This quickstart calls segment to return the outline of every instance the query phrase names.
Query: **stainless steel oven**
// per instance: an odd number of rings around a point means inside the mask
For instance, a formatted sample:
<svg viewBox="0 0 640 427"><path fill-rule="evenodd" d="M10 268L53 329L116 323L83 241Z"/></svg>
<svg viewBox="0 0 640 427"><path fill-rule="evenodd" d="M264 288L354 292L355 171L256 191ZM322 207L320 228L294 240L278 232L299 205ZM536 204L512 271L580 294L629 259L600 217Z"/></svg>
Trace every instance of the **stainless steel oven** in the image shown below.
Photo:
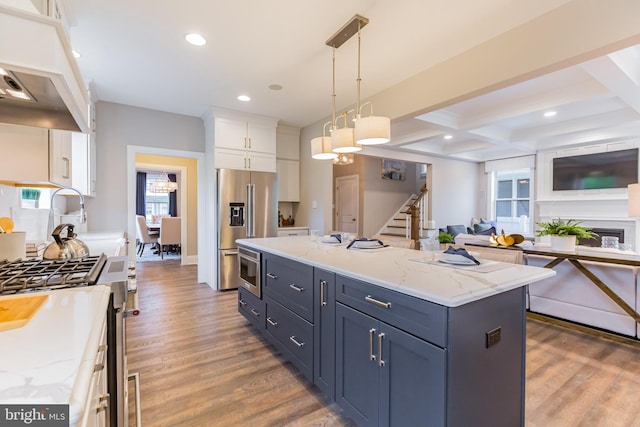
<svg viewBox="0 0 640 427"><path fill-rule="evenodd" d="M260 275L261 253L259 252L253 251L243 247L238 248L239 270L239 274L241 281L241 285L259 298L261 297L261 282Z"/></svg>

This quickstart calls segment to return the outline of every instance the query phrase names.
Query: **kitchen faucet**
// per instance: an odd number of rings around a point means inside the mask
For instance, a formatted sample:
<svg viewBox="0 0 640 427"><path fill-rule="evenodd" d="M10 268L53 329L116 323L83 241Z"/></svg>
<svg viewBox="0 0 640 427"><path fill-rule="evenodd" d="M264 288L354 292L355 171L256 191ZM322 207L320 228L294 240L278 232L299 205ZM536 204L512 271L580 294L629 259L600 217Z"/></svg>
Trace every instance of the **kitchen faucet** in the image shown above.
<svg viewBox="0 0 640 427"><path fill-rule="evenodd" d="M59 186L61 187L52 192L50 202L49 216L48 221L47 236L50 237L53 232L54 226L54 204L53 206L54 199L58 192L62 190L70 190L75 192L79 195L80 199L80 210L79 219L81 224L86 223L86 214L85 210L84 197L80 191L72 187L64 186Z"/></svg>

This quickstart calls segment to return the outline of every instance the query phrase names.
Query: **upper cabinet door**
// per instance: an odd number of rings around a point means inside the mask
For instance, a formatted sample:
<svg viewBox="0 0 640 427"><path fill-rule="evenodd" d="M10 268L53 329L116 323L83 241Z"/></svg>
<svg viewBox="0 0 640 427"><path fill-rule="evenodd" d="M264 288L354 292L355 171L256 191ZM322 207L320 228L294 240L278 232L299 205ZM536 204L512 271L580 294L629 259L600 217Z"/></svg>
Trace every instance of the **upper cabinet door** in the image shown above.
<svg viewBox="0 0 640 427"><path fill-rule="evenodd" d="M11 182L47 182L49 178L49 138L47 129L6 124L0 124L0 155L3 159L0 171L0 181Z"/></svg>
<svg viewBox="0 0 640 427"><path fill-rule="evenodd" d="M276 153L276 128L273 126L269 126L257 123L249 122L248 125L248 142L249 144L247 148L251 151L274 154Z"/></svg>
<svg viewBox="0 0 640 427"><path fill-rule="evenodd" d="M50 130L50 148L49 167L51 172L50 179L51 183L60 184L66 186L72 186L72 134L70 131Z"/></svg>
<svg viewBox="0 0 640 427"><path fill-rule="evenodd" d="M243 121L239 121L222 118L215 118L215 147L248 150L247 122Z"/></svg>

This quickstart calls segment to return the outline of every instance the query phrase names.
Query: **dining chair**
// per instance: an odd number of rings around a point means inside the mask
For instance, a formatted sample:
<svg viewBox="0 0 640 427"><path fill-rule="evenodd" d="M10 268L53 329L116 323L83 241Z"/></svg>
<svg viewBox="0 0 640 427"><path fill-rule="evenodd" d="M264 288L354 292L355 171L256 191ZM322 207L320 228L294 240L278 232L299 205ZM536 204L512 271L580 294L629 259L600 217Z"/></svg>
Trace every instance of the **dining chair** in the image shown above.
<svg viewBox="0 0 640 427"><path fill-rule="evenodd" d="M158 239L158 243L160 246L160 250L161 258L163 258L165 247L171 245L180 246L181 242L181 217L162 217L160 227L160 235Z"/></svg>
<svg viewBox="0 0 640 427"><path fill-rule="evenodd" d="M157 244L159 235L150 233L147 226L145 217L140 215L136 215L136 221L137 233L138 245L137 252L138 256L142 256L146 244Z"/></svg>

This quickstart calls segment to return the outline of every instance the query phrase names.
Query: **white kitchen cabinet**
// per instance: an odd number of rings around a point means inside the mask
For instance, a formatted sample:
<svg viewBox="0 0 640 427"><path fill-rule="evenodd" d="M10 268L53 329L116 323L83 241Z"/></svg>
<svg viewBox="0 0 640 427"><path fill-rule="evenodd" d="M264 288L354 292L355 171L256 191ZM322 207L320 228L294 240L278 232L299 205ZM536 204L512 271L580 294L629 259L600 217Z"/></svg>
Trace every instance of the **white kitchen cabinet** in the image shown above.
<svg viewBox="0 0 640 427"><path fill-rule="evenodd" d="M258 171L267 172L276 172L276 161L275 154L251 152L225 148L215 148L215 168L219 169L221 168Z"/></svg>
<svg viewBox="0 0 640 427"><path fill-rule="evenodd" d="M0 181L8 182L37 183L50 182L65 185L72 185L71 177L72 171L72 155L71 132L6 124L0 124L0 150L8 160L0 170Z"/></svg>
<svg viewBox="0 0 640 427"><path fill-rule="evenodd" d="M295 202L300 202L300 174L299 161L295 160L277 159L276 163L277 167L278 183L278 201Z"/></svg>
<svg viewBox="0 0 640 427"><path fill-rule="evenodd" d="M106 323L106 317L102 327L101 337L94 361L94 369L91 378L87 397L84 403L84 408L82 416L77 425L79 427L104 427L108 425L107 421L109 409L109 400L107 380L107 363L106 356L107 346Z"/></svg>
<svg viewBox="0 0 640 427"><path fill-rule="evenodd" d="M86 196L95 196L96 179L95 168L95 139L93 134L87 134L72 132L72 187L76 189ZM70 192L71 195L76 195L76 192Z"/></svg>
<svg viewBox="0 0 640 427"><path fill-rule="evenodd" d="M259 123L253 122L233 120L224 118L215 118L215 145L216 147L276 154L276 137L275 126L271 126Z"/></svg>
<svg viewBox="0 0 640 427"><path fill-rule="evenodd" d="M300 129L286 126L278 126L277 131L277 163L278 185L278 200L286 202L300 202L300 176L299 157L300 153L299 140Z"/></svg>
<svg viewBox="0 0 640 427"><path fill-rule="evenodd" d="M215 168L224 168L272 172L276 172L276 132L277 120L266 117L244 114L227 110L217 109L212 109L211 116L205 119L205 124L214 131L209 134L213 136L213 144L215 155Z"/></svg>
<svg viewBox="0 0 640 427"><path fill-rule="evenodd" d="M277 143L276 152L276 157L279 159L300 160L300 130L301 129L287 126L277 126L276 145Z"/></svg>
<svg viewBox="0 0 640 427"><path fill-rule="evenodd" d="M50 181L56 184L67 186L72 186L72 153L73 149L72 144L72 132L59 130L49 130L49 137L50 155L49 157Z"/></svg>

